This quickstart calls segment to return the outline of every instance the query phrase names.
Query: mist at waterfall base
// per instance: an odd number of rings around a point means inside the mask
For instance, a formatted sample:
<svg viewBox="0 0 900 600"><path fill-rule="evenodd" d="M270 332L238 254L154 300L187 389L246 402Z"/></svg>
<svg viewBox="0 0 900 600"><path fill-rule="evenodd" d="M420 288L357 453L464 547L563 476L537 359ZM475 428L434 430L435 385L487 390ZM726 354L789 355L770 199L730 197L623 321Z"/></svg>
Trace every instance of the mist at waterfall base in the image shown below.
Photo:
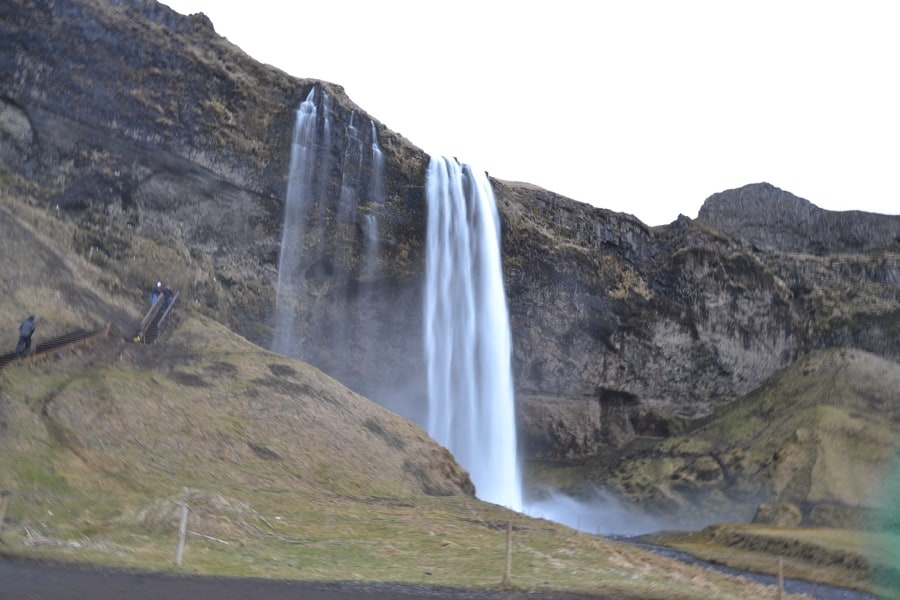
<svg viewBox="0 0 900 600"><path fill-rule="evenodd" d="M583 497L577 498L566 494L558 490L549 489L540 493L537 498L524 501L523 512L527 515L560 523L581 531L592 534L629 537L673 528L673 523L641 513L628 507L611 495L599 489L594 489Z"/></svg>

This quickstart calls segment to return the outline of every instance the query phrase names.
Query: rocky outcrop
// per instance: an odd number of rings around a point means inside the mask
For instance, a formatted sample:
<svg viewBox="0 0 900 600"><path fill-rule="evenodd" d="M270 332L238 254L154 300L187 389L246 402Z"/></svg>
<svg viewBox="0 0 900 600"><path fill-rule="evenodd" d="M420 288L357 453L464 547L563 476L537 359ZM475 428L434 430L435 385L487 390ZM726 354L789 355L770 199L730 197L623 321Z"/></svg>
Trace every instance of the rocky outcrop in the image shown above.
<svg viewBox="0 0 900 600"><path fill-rule="evenodd" d="M810 202L767 183L758 183L714 194L705 201L698 214L698 221L764 249L819 255L842 253L860 253L892 249L895 253L900 247L900 215L879 215L857 211L838 212L821 209Z"/></svg>
<svg viewBox="0 0 900 600"><path fill-rule="evenodd" d="M780 526L795 527L800 525L802 521L802 512L797 506L789 503L761 503L758 507L756 512L752 520L753 523L760 523Z"/></svg>
<svg viewBox="0 0 900 600"><path fill-rule="evenodd" d="M294 111L314 86L327 94L333 137L316 178L324 209L301 266L303 286L295 315L304 358L357 391L421 423L426 392L421 336L425 221L424 179L428 156L355 105L337 84L297 78L256 62L218 35L203 15L184 17L151 0L38 2L11 0L0 7L0 176L4 185L77 226L73 248L119 277L139 303L141 291L160 278L181 291L186 304L265 347L270 347ZM513 338L513 368L523 446L530 459L570 460L594 456L643 436L668 437L750 391L811 348L852 345L895 360L899 357L897 219L858 214L837 217L767 185L711 197L696 221L683 217L668 226L651 228L631 216L589 206L530 185L492 181L502 220L503 261ZM369 122L384 155L384 194L380 202L364 202L350 215L338 214L342 167L352 122ZM374 238L379 249L375 270L364 267L365 247Z"/></svg>
<svg viewBox="0 0 900 600"><path fill-rule="evenodd" d="M794 305L800 315L799 326L804 329L811 347L852 346L896 359L900 357L898 338L900 321L900 216L871 214L856 211L836 212L821 209L807 201L763 182L722 192L707 199L700 211L697 221L723 232L753 248L774 274L790 288Z"/></svg>

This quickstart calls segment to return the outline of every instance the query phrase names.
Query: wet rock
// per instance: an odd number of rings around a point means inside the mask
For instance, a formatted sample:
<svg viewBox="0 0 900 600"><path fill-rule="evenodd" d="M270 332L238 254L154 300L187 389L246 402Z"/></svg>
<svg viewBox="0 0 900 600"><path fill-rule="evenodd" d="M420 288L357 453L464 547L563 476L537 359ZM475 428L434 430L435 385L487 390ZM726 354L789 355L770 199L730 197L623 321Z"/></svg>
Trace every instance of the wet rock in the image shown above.
<svg viewBox="0 0 900 600"><path fill-rule="evenodd" d="M758 524L767 524L790 527L799 526L802 520L802 512L796 505L789 503L760 503L754 516L752 522Z"/></svg>

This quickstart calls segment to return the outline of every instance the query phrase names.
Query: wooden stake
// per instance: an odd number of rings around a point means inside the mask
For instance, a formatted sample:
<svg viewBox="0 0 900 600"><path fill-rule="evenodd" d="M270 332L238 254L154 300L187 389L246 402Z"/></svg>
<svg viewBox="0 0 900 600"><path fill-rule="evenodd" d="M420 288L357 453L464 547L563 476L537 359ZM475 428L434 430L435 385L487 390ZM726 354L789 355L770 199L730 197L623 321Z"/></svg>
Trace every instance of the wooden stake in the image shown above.
<svg viewBox="0 0 900 600"><path fill-rule="evenodd" d="M507 521L506 540L506 561L505 568L501 583L501 586L505 588L511 587L511 564L512 560L511 551L511 521Z"/></svg>
<svg viewBox="0 0 900 600"><path fill-rule="evenodd" d="M0 490L0 534L2 534L2 529L8 505L11 492L7 490ZM2 541L2 537L0 537L0 541Z"/></svg>
<svg viewBox="0 0 900 600"><path fill-rule="evenodd" d="M784 582L783 577L783 557L779 555L777 562L777 599L780 600L782 599L783 591L784 587L783 586Z"/></svg>
<svg viewBox="0 0 900 600"><path fill-rule="evenodd" d="M186 535L188 515L189 508L187 504L182 504L181 519L179 529L179 540L177 549L175 562L176 566L181 566Z"/></svg>

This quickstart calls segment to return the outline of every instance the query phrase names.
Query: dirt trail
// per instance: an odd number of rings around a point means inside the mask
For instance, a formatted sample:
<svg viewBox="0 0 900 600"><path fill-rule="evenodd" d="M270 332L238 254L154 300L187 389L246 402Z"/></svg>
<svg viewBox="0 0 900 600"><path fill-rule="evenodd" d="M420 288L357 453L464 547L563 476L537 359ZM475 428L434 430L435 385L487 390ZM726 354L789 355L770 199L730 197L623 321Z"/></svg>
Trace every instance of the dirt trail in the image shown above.
<svg viewBox="0 0 900 600"><path fill-rule="evenodd" d="M270 600L378 600L426 598L453 600L604 600L603 596L589 596L565 594L532 594L520 592L499 592L412 585L358 583L300 582L293 581L178 575L172 574L96 569L0 557L0 598L22 600L132 600L239 600L255 598Z"/></svg>

